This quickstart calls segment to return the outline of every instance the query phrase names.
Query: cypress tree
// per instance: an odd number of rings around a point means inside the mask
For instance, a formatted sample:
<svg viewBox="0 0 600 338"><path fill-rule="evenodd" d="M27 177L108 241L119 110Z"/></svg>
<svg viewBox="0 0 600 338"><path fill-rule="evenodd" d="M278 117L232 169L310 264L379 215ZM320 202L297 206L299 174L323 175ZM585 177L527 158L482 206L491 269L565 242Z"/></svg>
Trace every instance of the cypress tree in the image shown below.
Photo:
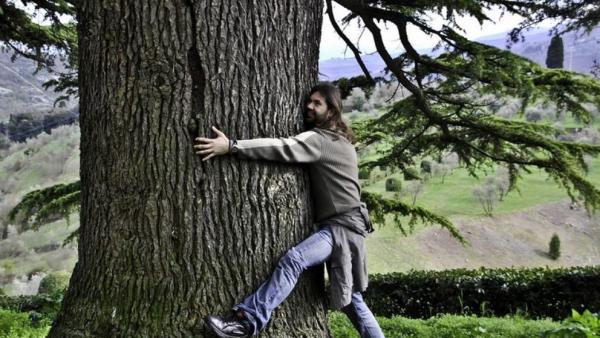
<svg viewBox="0 0 600 338"><path fill-rule="evenodd" d="M563 68L564 54L564 47L563 42L561 36L555 35L551 40L548 49L547 53L546 64L548 68Z"/></svg>
<svg viewBox="0 0 600 338"><path fill-rule="evenodd" d="M558 235L554 233L549 244L549 256L554 260L558 259L560 256L560 240Z"/></svg>

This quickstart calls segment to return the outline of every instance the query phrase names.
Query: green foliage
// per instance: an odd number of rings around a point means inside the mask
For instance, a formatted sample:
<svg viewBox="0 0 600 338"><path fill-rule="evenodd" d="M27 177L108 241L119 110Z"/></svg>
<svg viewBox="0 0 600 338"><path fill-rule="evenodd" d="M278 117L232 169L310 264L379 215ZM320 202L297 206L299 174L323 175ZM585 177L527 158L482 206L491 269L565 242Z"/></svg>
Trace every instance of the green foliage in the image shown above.
<svg viewBox="0 0 600 338"><path fill-rule="evenodd" d="M43 320L40 322L34 323L28 314L4 309L0 308L0 338L43 338L48 334L50 327L51 321L47 320Z"/></svg>
<svg viewBox="0 0 600 338"><path fill-rule="evenodd" d="M374 84L364 75L360 75L353 77L349 78L343 77L336 80L332 82L334 84L340 89L343 100L350 94L353 88L359 88L363 90L368 98L373 88ZM383 79L379 78L375 78L374 81L379 82Z"/></svg>
<svg viewBox="0 0 600 338"><path fill-rule="evenodd" d="M15 221L19 215L18 221L22 224L22 229L25 230L29 228L31 217L35 218L32 224L33 229L37 229L40 225L45 223L53 214L59 214L66 218L69 223L69 214L80 208L80 181L76 181L68 184L57 184L53 186L39 190L35 190L25 195L21 202L14 207L8 214L10 221Z"/></svg>
<svg viewBox="0 0 600 338"><path fill-rule="evenodd" d="M600 310L600 290L597 286L600 281L600 266L552 269L544 268L514 269L510 268L498 269L489 269L483 268L476 270L459 269L442 271L411 271L404 273L376 274L370 276L369 288L364 295L373 313L382 316L400 315L413 318L425 318L438 314L482 314L499 316L523 312L532 317L550 317L557 320L569 316L572 309L588 309L595 311Z"/></svg>
<svg viewBox="0 0 600 338"><path fill-rule="evenodd" d="M358 173L359 179L366 180L367 180L370 178L371 174L371 170L367 168L361 168Z"/></svg>
<svg viewBox="0 0 600 338"><path fill-rule="evenodd" d="M11 311L28 313L36 322L49 321L53 321L59 311L63 296L62 294L56 294L52 295L40 294L41 295L17 296L11 297L2 295L0 298L0 309L9 310Z"/></svg>
<svg viewBox="0 0 600 338"><path fill-rule="evenodd" d="M561 37L557 35L552 37L547 53L546 64L547 68L563 68L564 54L564 50L563 41Z"/></svg>
<svg viewBox="0 0 600 338"><path fill-rule="evenodd" d="M561 253L560 250L560 240L558 235L557 234L553 234L550 241L549 246L549 256L554 260L555 260L559 258Z"/></svg>
<svg viewBox="0 0 600 338"><path fill-rule="evenodd" d="M417 169L413 167L409 167L404 169L403 168L404 180L409 181L413 180L417 180L421 179L421 178Z"/></svg>
<svg viewBox="0 0 600 338"><path fill-rule="evenodd" d="M451 235L463 244L468 244L465 239L448 219L442 216L438 215L418 206L410 205L397 200L393 200L384 198L379 194L362 191L361 196L361 200L367 204L371 220L374 224L385 225L385 215L389 214L393 216L394 223L403 234L406 235L414 230L415 224L419 220L425 224L438 224L449 231ZM401 216L410 216L407 229L400 219Z"/></svg>
<svg viewBox="0 0 600 338"><path fill-rule="evenodd" d="M539 336L544 332L558 328L560 324L547 319L541 320L529 320L519 317L488 318L472 316L443 315L424 319L413 319L397 316L390 318L378 317L377 320L387 338L470 338L474 337L487 338L529 338ZM330 312L329 317L329 327L334 338L359 338L358 334L344 314L339 312Z"/></svg>
<svg viewBox="0 0 600 338"><path fill-rule="evenodd" d="M385 182L385 189L386 191L395 192L400 191L402 187L401 181L399 179L392 177L391 178L387 178Z"/></svg>
<svg viewBox="0 0 600 338"><path fill-rule="evenodd" d="M66 59L66 72L60 74L58 80L51 80L43 85L47 88L55 86L55 92L67 91L55 101L55 105L59 102L77 94L77 72L78 62L77 31L76 22L72 20L66 23L61 22L60 18L70 17L74 18L76 11L75 0L36 0L33 13L18 6L12 1L0 1L0 39L5 45L4 49L14 52L12 57L13 61L18 56L27 58L37 62L37 71L46 68L50 73L54 71L56 58ZM50 24L39 24L39 17L44 17ZM22 1L26 4L32 1Z"/></svg>
<svg viewBox="0 0 600 338"><path fill-rule="evenodd" d="M41 281L38 291L39 294L55 295L64 293L64 292L68 286L70 278L70 274L61 270L60 272L53 272L44 277Z"/></svg>
<svg viewBox="0 0 600 338"><path fill-rule="evenodd" d="M488 110L498 99L485 99L491 95L500 98L514 98L522 102L520 114L532 103L543 102L555 104L557 114L570 114L582 123L588 123L593 119L587 103L600 108L600 82L587 76L558 69L548 69L510 52L468 40L461 34L462 28L456 18L460 16L470 16L482 22L489 20L484 11L496 6L503 11L523 16L530 26L546 18L562 19L567 29L580 27L591 28L600 21L600 4L592 1L539 2L526 0L506 2L486 1L434 1L400 2L388 0L367 3L344 0L337 0L341 4L352 12L344 21L361 20L372 35L379 54L385 62L390 75L395 77L412 95L394 103L382 116L370 121L361 121L353 126L358 143L362 146L383 143L390 146L362 165L369 167L393 164L403 171L415 165L414 160L428 156L437 157L444 153L457 153L460 164L466 167L474 178L499 163L505 163L509 171L509 191L517 188L517 182L523 172L530 172L532 166L541 168L560 186L564 187L568 196L574 201L582 199L589 215L600 208L600 190L583 177L588 170L583 155L598 156L600 147L556 140L557 131L552 126L504 119L493 115ZM411 43L407 28L409 23L424 32L440 39L439 47L445 51L435 58L419 54ZM402 46L406 52L393 59L383 43L376 21L383 21L396 26ZM441 28L432 27L426 18L433 12L445 17L446 25ZM515 42L521 30L530 27L525 24L510 35Z"/></svg>
<svg viewBox="0 0 600 338"><path fill-rule="evenodd" d="M563 324L559 328L545 332L542 337L547 338L574 338L578 337L585 338L595 338L600 337L600 319L598 315L593 313L586 309L582 314L572 309L572 315L563 321Z"/></svg>

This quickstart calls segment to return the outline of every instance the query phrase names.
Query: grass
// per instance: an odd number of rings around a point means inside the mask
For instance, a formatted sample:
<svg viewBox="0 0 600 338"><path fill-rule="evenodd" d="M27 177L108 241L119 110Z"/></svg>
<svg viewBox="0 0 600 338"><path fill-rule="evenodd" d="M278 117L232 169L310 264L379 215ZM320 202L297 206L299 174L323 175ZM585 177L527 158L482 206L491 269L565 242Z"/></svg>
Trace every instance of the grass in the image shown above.
<svg viewBox="0 0 600 338"><path fill-rule="evenodd" d="M518 317L490 318L471 316L445 315L437 317L433 317L429 319L410 319L402 317L387 318L378 316L377 320L387 338L465 338L470 337L493 338L523 338L538 337L544 332L560 328L560 323L549 320L529 320ZM37 326L32 324L27 313L21 313L8 310L0 309L0 338L44 338L50 329L50 322L45 320ZM359 335L345 315L340 312L332 312L329 316L329 327L333 338L358 338Z"/></svg>
<svg viewBox="0 0 600 338"><path fill-rule="evenodd" d="M485 317L450 315L445 315L426 319L411 319L397 316L392 318L381 317L377 318L386 338L410 337L419 338L464 338L468 337L495 338L522 338L539 337L543 332L560 327L560 323L549 319L537 320L530 320L519 317ZM329 317L329 325L333 338L358 338L359 335L345 315L339 312L332 312Z"/></svg>

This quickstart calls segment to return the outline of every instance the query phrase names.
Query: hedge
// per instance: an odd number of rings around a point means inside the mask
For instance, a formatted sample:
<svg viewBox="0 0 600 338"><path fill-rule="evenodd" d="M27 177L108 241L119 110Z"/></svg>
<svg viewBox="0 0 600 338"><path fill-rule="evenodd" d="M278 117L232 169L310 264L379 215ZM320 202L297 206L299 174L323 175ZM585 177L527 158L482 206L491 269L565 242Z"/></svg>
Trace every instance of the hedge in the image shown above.
<svg viewBox="0 0 600 338"><path fill-rule="evenodd" d="M494 269L482 268L476 270L459 269L440 271L410 271L406 273L395 273L370 275L369 286L364 296L370 308L376 315L390 317L396 315L412 318L427 318L439 314L471 314L497 316L516 314L523 314L531 318L540 318L549 317L557 320L569 316L572 309L579 310L588 309L593 312L600 311L600 266L551 269L547 268Z"/></svg>

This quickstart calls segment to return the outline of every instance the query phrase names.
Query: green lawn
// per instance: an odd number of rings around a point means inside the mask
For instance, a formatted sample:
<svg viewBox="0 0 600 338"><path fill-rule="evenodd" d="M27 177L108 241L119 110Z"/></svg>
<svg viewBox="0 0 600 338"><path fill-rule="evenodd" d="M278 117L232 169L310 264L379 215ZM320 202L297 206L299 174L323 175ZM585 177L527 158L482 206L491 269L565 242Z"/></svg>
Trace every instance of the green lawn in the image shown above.
<svg viewBox="0 0 600 338"><path fill-rule="evenodd" d="M472 188L483 183L484 173L477 179L469 175L466 169L458 168L447 174L442 185L440 177L434 177L427 181L424 191L418 196L416 204L444 216L461 215L480 216L484 215L482 207L472 194ZM496 214L509 213L525 209L538 204L563 200L568 197L565 189L559 186L542 170L533 167L531 174L523 173L522 178L518 182L517 186L520 191L512 191L506 197L494 210ZM600 188L600 158L593 158L589 174L585 178ZM393 198L395 194L385 191L385 178L363 187L364 191L379 193L388 198ZM402 201L410 202L410 198L406 197ZM394 177L401 178L396 173Z"/></svg>
<svg viewBox="0 0 600 338"><path fill-rule="evenodd" d="M449 315L426 319L410 319L402 317L395 317L391 318L379 317L377 319L384 333L386 338L464 338L468 337L495 338L522 338L539 337L543 332L558 328L561 324L548 319L540 320L529 320L518 317L484 317ZM329 323L334 338L359 338L358 334L344 314L336 312L330 314Z"/></svg>

